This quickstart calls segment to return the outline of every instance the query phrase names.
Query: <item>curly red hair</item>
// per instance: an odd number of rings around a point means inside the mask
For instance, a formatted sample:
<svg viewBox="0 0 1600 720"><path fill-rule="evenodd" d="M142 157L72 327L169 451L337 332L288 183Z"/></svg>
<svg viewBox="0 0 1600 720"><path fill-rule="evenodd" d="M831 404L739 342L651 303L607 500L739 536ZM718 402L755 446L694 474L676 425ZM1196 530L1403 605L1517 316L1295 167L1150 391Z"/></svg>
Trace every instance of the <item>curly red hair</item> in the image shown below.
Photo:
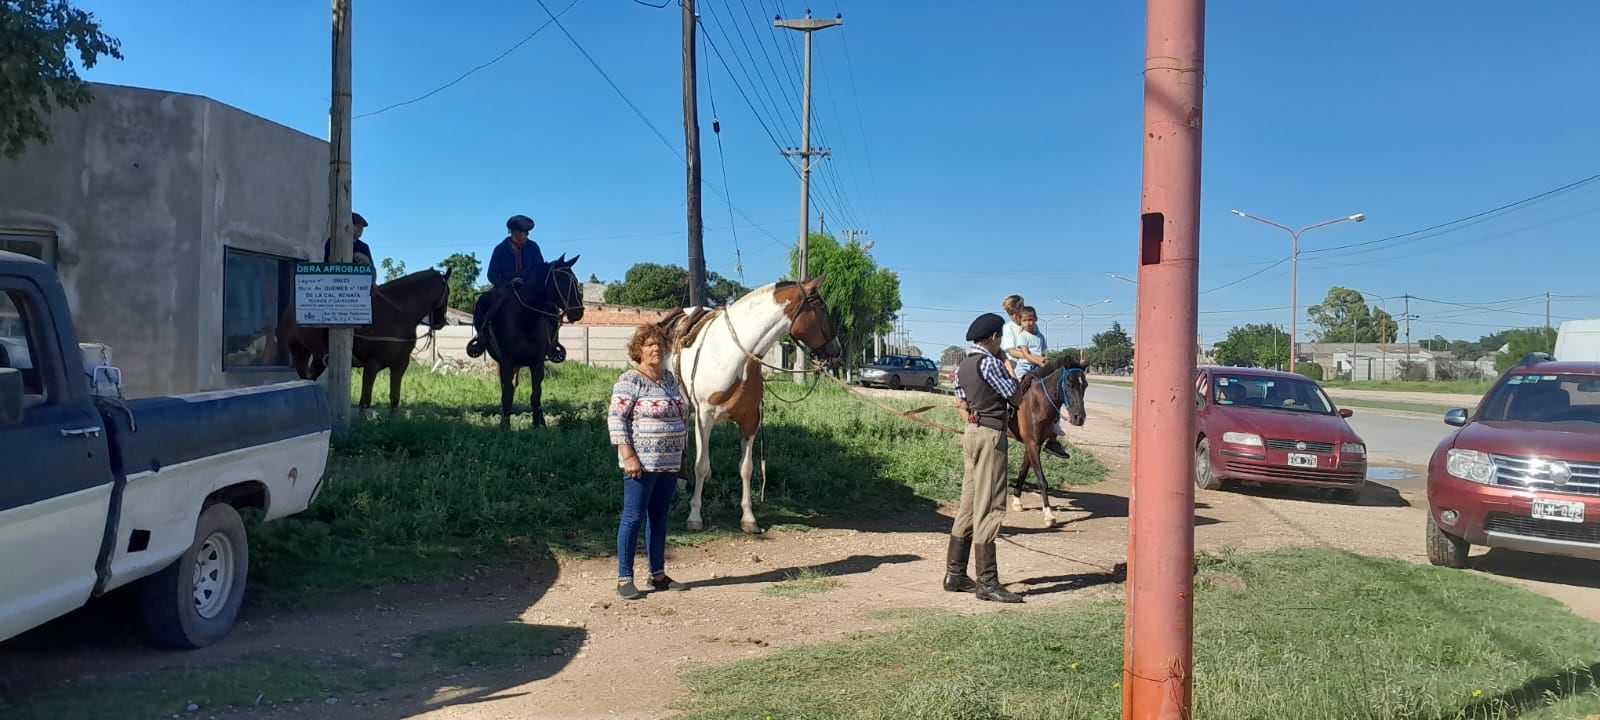
<svg viewBox="0 0 1600 720"><path fill-rule="evenodd" d="M667 348L667 339L664 331L657 325L653 323L646 323L638 326L627 347L628 357L635 363L642 362L642 350L649 342L654 341L659 343L664 352Z"/></svg>

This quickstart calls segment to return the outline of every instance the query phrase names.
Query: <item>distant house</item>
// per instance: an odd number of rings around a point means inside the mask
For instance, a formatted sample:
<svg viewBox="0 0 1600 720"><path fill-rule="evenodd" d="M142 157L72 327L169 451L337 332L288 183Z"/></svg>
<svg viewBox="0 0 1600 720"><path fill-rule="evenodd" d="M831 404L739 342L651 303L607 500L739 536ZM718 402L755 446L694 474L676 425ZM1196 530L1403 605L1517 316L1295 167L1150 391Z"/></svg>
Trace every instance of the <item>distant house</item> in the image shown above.
<svg viewBox="0 0 1600 720"><path fill-rule="evenodd" d="M1321 366L1326 378L1348 378L1359 381L1401 380L1404 363L1409 362L1421 368L1428 380L1439 379L1442 367L1448 377L1451 370L1458 374L1482 373L1491 378L1494 374L1492 358L1485 373L1483 362L1459 362L1452 352L1428 349L1427 345L1398 343L1300 343L1297 356L1300 362L1313 362Z"/></svg>

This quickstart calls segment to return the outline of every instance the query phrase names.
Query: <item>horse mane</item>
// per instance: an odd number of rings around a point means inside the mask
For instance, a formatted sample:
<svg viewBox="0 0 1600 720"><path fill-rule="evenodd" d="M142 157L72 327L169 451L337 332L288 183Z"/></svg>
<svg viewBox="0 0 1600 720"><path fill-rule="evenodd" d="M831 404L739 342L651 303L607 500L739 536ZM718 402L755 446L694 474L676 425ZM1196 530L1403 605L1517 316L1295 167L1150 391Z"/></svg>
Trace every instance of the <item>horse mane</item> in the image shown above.
<svg viewBox="0 0 1600 720"><path fill-rule="evenodd" d="M430 274L438 276L443 274L435 268L427 268L380 284L376 287L384 289L395 289L404 287L414 282L420 281Z"/></svg>
<svg viewBox="0 0 1600 720"><path fill-rule="evenodd" d="M1087 365L1070 353L1064 353L1043 366L1036 374L1040 377L1045 377L1061 370L1087 370Z"/></svg>

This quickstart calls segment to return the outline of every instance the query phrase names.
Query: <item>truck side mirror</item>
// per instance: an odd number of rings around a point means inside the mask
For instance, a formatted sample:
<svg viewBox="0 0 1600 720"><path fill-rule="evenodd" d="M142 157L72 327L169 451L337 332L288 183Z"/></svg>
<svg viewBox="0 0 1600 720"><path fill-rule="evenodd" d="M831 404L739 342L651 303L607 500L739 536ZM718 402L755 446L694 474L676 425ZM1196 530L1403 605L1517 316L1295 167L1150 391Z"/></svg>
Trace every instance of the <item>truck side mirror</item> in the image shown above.
<svg viewBox="0 0 1600 720"><path fill-rule="evenodd" d="M1466 425L1468 421L1468 411L1465 409L1458 408L1447 411L1444 417L1444 422L1448 425L1455 427L1462 427Z"/></svg>
<svg viewBox="0 0 1600 720"><path fill-rule="evenodd" d="M0 368L0 428L10 427L20 425L23 419L24 399L24 385L22 373L18 370L13 368Z"/></svg>

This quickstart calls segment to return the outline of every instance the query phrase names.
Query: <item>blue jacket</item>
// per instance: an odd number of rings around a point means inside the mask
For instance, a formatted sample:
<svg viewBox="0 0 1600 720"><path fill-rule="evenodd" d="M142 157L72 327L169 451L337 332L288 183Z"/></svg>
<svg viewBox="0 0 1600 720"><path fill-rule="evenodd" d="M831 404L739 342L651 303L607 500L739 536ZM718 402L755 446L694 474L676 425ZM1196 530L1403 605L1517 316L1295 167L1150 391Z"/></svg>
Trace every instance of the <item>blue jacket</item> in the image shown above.
<svg viewBox="0 0 1600 720"><path fill-rule="evenodd" d="M510 285L513 280L520 277L526 285L535 285L542 278L546 264L538 244L530 239L521 248L520 255L508 236L493 251L489 264L487 279L494 288L501 289Z"/></svg>
<svg viewBox="0 0 1600 720"><path fill-rule="evenodd" d="M367 243L359 239L355 239L353 245L353 254L363 254L377 263L376 258L372 258L372 252ZM331 257L331 239L325 242L324 262L329 262Z"/></svg>

